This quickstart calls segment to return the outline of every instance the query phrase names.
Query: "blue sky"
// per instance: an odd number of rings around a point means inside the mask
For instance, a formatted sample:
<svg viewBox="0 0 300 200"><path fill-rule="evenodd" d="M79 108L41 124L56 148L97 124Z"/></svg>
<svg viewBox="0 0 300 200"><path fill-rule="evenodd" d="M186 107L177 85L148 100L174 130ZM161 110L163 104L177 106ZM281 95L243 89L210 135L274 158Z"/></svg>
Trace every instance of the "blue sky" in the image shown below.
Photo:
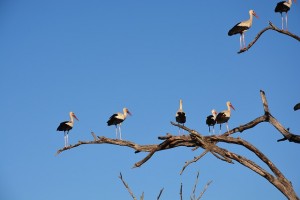
<svg viewBox="0 0 300 200"><path fill-rule="evenodd" d="M138 1L134 0L118 1L72 1L68 0L40 1L10 1L2 0L0 4L0 50L1 128L0 197L7 200L98 199L132 199L118 178L120 171L138 197L144 190L146 199L155 199L161 188L165 188L162 199L179 199L179 188L182 181L185 199L189 199L197 172L200 171L199 190L210 180L214 180L202 199L240 199L241 194L246 199L286 199L279 191L255 173L238 164L230 165L208 155L196 163L189 166L181 177L179 173L185 162L200 154L202 150L193 151L185 147L157 153L142 168L132 169L133 164L143 158L146 154L135 154L130 148L107 145L88 145L79 147L55 156L56 151L64 145L63 134L55 131L60 122L67 120L69 111L73 111L79 119L70 133L69 140L72 145L79 140L92 140L90 133L115 138L115 127L107 127L106 122L110 115L127 107L134 114L124 122L122 129L123 138L141 144L153 144L161 142L156 137L168 133L177 134L178 129L170 125L169 121L174 121L180 98L183 99L183 108L187 115L187 126L204 134L208 134L205 120L211 109L224 110L229 99L235 107L229 126L234 127L249 122L263 113L259 90L263 89L266 93L272 114L286 127L290 127L292 132L300 134L300 112L293 112L293 106L300 101L299 57L300 47L296 40L272 31L265 32L256 44L247 52L239 55L239 36L227 37L228 30L239 21L249 19L248 11L253 8L260 18L254 20L253 26L246 34L246 42L251 41L260 30L267 26L270 20L280 28L281 24L280 14L273 13L277 1L228 1L220 2L194 1ZM277 143L281 136L270 124L261 124L253 129L235 135L243 138L256 146L271 159L293 184L296 191L300 196L300 163L298 159L299 145L287 142ZM289 17L289 30L300 36L300 4L293 4ZM222 145L230 150L253 159L259 163L252 154L232 145Z"/></svg>

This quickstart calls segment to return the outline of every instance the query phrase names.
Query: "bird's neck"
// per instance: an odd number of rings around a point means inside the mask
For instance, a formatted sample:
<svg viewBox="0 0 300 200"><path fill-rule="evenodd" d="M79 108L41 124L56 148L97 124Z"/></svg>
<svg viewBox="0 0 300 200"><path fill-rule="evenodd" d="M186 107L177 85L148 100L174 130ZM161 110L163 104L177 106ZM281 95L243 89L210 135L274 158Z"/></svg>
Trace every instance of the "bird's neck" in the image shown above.
<svg viewBox="0 0 300 200"><path fill-rule="evenodd" d="M74 121L72 114L70 114L70 123L72 123L73 125Z"/></svg>
<svg viewBox="0 0 300 200"><path fill-rule="evenodd" d="M248 22L250 25L251 26L252 26L253 16L250 12L249 16L250 14L250 18L249 18Z"/></svg>
<svg viewBox="0 0 300 200"><path fill-rule="evenodd" d="M179 108L182 112L182 100L180 100L180 108Z"/></svg>
<svg viewBox="0 0 300 200"><path fill-rule="evenodd" d="M230 105L227 105L229 113L231 110Z"/></svg>
<svg viewBox="0 0 300 200"><path fill-rule="evenodd" d="M123 111L123 114L124 120L127 116L127 112L125 111Z"/></svg>

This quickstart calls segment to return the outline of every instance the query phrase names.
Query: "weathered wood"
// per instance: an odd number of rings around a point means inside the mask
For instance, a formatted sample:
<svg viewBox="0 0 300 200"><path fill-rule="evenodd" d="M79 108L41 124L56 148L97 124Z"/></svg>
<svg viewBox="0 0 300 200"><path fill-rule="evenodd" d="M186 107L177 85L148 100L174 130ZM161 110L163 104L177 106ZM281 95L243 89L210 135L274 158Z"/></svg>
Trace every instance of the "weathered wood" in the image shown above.
<svg viewBox="0 0 300 200"><path fill-rule="evenodd" d="M269 26L268 26L259 32L252 42L250 42L246 48L241 49L238 53L239 54L249 50L257 41L263 33L269 30L273 30L285 35L289 36L299 41L300 43L300 37L288 31L284 30L282 30L278 28L269 21Z"/></svg>
<svg viewBox="0 0 300 200"><path fill-rule="evenodd" d="M204 151L201 155L194 158L193 160L186 162L181 172L182 173L186 167L192 163L196 162L209 152L217 158L228 163L232 163L235 161L248 168L267 180L286 196L288 199L295 200L299 200L290 182L272 162L258 149L253 145L246 141L240 138L229 137L238 132L242 133L246 130L254 128L261 123L268 123L275 127L284 138L279 141L287 140L296 143L300 143L300 136L292 133L287 129L271 114L265 93L262 89L260 92L263 106L264 114L247 123L228 131L220 135L205 136L198 132L180 124L171 122L172 125L187 131L188 135L175 136L169 133L165 136L158 137L159 140L164 140L159 144L155 144L143 145L137 144L131 141L107 138L103 136L99 137L92 133L94 140L90 141L79 141L77 144L68 146L58 150L56 154L60 154L62 152L79 146L85 144L108 144L128 147L134 149L135 153L144 152L149 153L145 158L134 164L134 167L139 167L146 163L154 154L160 151L174 148L182 146L189 147L193 147L192 150L200 148L204 149ZM238 154L218 146L219 143L225 143L242 146L251 152L255 154L257 158L261 160L269 169L265 169L251 160Z"/></svg>

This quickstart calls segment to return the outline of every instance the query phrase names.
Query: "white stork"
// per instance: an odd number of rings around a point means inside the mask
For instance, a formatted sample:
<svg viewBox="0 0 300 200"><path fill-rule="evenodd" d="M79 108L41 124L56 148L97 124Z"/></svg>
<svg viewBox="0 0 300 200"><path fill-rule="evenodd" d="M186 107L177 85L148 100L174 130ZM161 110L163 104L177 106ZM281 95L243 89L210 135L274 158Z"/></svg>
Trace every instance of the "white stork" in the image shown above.
<svg viewBox="0 0 300 200"><path fill-rule="evenodd" d="M283 17L282 13L285 12L286 14L285 18L286 26L286 31L288 28L288 12L290 9L292 5L292 0L287 0L289 1L282 1L278 3L277 4L274 11L277 12L279 12L281 15L282 26L282 30L284 29L283 18ZM296 3L296 0L293 1Z"/></svg>
<svg viewBox="0 0 300 200"><path fill-rule="evenodd" d="M227 110L225 110L219 113L218 114L216 117L216 123L219 124L220 124L220 132L221 130L221 125L222 123L226 123L227 131L229 132L228 122L230 118L231 114L231 112L230 108L233 108L231 109L235 110L233 106L230 101L227 101L226 106L227 104Z"/></svg>
<svg viewBox="0 0 300 200"><path fill-rule="evenodd" d="M79 121L75 114L72 112L69 113L70 119L70 121L67 121L61 122L57 129L57 131L64 131L64 135L65 147L69 146L68 141L68 135L69 131L73 128L74 122L73 116L76 120L78 120Z"/></svg>
<svg viewBox="0 0 300 200"><path fill-rule="evenodd" d="M121 126L122 122L126 119L127 115L127 114L131 115L130 111L126 108L123 108L123 113L121 113L119 112L112 115L107 122L107 124L108 126L115 125L116 129L116 138L118 138L118 129L119 131L119 139L122 140L121 133Z"/></svg>
<svg viewBox="0 0 300 200"><path fill-rule="evenodd" d="M246 48L245 40L245 36L244 35L247 30L252 26L253 17L254 15L257 19L258 17L254 11L255 10L249 10L249 12L250 18L248 20L237 23L233 28L229 30L228 35L229 36L235 35L236 34L240 34L240 49Z"/></svg>
<svg viewBox="0 0 300 200"><path fill-rule="evenodd" d="M211 125L213 128L213 134L215 134L214 127L215 123L216 125L216 121L217 111L214 109L211 111L212 115L207 116L206 123L208 125L209 129L209 133L211 132L210 129Z"/></svg>
<svg viewBox="0 0 300 200"><path fill-rule="evenodd" d="M180 103L178 111L177 110L175 118L177 123L180 124L184 125L184 124L186 121L186 117L185 113L182 108L182 99L180 99ZM179 135L180 133L180 127L179 129Z"/></svg>

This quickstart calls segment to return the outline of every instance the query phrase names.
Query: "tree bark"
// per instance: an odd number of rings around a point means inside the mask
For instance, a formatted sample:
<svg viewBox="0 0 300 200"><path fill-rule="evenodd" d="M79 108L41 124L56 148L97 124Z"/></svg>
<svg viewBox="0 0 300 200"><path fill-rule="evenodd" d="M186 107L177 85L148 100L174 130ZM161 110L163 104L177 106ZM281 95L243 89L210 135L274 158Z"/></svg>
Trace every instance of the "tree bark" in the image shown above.
<svg viewBox="0 0 300 200"><path fill-rule="evenodd" d="M244 131L252 128L261 123L268 123L275 127L278 131L285 138L280 141L287 140L290 142L300 143L300 136L292 133L287 129L274 117L271 114L265 94L261 89L260 93L264 110L264 114L247 123L226 132L220 135L205 136L200 133L185 126L172 122L171 124L187 131L190 134L177 136L169 134L157 138L164 141L159 144L154 144L142 145L129 141L107 138L103 136L96 136L93 132L92 135L95 140L89 141L80 141L76 144L58 150L56 154L58 155L64 151L72 149L84 144L109 144L113 145L126 146L135 150L135 153L144 152L149 153L144 158L134 164L133 168L142 166L144 164L156 153L163 150L166 150L182 146L189 147L193 147L192 151L199 148L205 149L202 153L191 161L187 161L181 171L181 173L192 163L196 162L208 153L210 153L220 160L230 163L237 162L251 170L270 182L273 185L289 199L292 200L299 200L299 199L295 192L291 183L271 161L262 152L249 142L240 138L234 138L230 136L235 133ZM251 152L255 154L257 158L264 162L271 172L257 164L253 161L247 158L223 148L219 147L217 143L225 143L242 146Z"/></svg>

